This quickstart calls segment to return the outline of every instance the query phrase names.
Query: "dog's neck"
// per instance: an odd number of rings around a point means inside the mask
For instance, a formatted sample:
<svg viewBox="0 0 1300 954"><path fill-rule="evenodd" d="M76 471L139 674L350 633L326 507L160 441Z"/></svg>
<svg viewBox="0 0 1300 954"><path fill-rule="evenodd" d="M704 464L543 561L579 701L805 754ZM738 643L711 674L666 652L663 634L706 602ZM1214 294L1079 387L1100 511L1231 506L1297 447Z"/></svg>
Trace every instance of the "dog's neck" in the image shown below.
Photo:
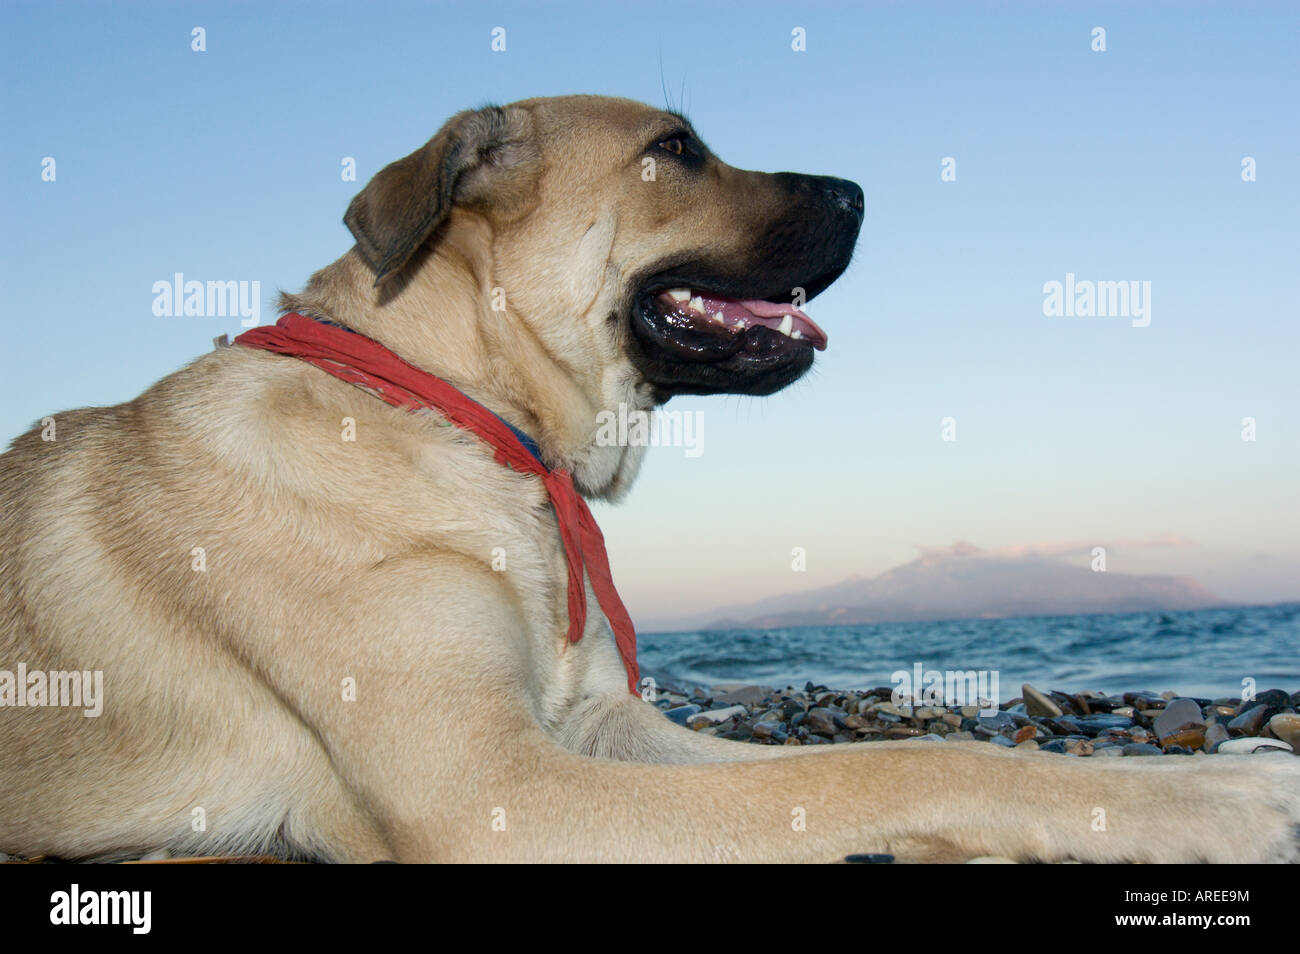
<svg viewBox="0 0 1300 954"><path fill-rule="evenodd" d="M372 271L355 249L315 274L301 294L281 296L280 307L333 321L376 340L410 363L439 376L535 439L548 466L568 469L583 495L614 500L622 496L634 481L644 454L644 446L607 445L597 440L602 411L618 417L620 403L628 410L651 411L653 402L650 391L626 361L600 368L576 369L560 365L518 315L492 309L492 288L489 278L474 266L482 251L460 235L460 241L440 241L435 251L426 250L398 277L376 289Z"/></svg>

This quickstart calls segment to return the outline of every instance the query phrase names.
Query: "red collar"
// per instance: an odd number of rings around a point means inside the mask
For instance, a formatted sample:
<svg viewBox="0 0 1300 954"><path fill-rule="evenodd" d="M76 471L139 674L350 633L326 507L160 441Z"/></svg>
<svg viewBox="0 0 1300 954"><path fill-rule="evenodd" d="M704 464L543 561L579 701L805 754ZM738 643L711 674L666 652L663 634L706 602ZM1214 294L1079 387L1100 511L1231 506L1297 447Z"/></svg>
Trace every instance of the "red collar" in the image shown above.
<svg viewBox="0 0 1300 954"><path fill-rule="evenodd" d="M469 431L494 449L497 463L542 478L554 508L568 567L569 640L576 643L583 636L586 614L584 571L613 630L627 674L629 691L637 695L638 673L634 627L612 581L602 535L585 501L576 491L569 471L548 469L524 442L527 437L447 382L404 361L378 342L345 328L292 312L280 318L276 325L256 327L238 336L233 343L299 358L378 397L396 408L435 410L456 426Z"/></svg>

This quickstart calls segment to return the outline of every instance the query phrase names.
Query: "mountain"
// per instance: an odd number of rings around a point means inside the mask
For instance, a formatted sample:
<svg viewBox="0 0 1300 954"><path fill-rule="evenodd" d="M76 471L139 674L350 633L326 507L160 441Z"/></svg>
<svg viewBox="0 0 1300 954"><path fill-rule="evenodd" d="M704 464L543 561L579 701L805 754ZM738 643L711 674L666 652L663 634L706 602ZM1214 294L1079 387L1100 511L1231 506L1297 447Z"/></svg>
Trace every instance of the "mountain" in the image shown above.
<svg viewBox="0 0 1300 954"><path fill-rule="evenodd" d="M922 557L872 578L855 577L819 589L765 598L752 603L730 606L656 628L679 629L772 628L778 627L1023 616L1187 610L1227 605L1191 578L1099 572L1041 555L1004 556L989 553L964 541L946 549L926 551Z"/></svg>

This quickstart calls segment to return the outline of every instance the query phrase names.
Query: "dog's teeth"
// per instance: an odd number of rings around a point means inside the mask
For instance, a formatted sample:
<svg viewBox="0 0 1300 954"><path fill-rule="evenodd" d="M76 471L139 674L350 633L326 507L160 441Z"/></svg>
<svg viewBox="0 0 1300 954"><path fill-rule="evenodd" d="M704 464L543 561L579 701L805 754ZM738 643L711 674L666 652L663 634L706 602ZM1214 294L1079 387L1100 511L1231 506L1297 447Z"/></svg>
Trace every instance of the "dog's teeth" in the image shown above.
<svg viewBox="0 0 1300 954"><path fill-rule="evenodd" d="M701 297L695 297L689 301L689 309L701 314L705 314L707 313Z"/></svg>
<svg viewBox="0 0 1300 954"><path fill-rule="evenodd" d="M687 289L673 289L668 291L669 296L677 302L681 302L688 301L691 297L690 291Z"/></svg>
<svg viewBox="0 0 1300 954"><path fill-rule="evenodd" d="M782 335L791 336L793 325L792 316L787 314L783 316L780 324L777 329Z"/></svg>
<svg viewBox="0 0 1300 954"><path fill-rule="evenodd" d="M800 330L795 330L791 333L790 337L797 340L803 340L803 335Z"/></svg>
<svg viewBox="0 0 1300 954"><path fill-rule="evenodd" d="M747 329L747 322L743 319L739 319L736 324L735 327L741 330Z"/></svg>
<svg viewBox="0 0 1300 954"><path fill-rule="evenodd" d="M713 320L720 324L725 324L725 315L720 311L713 314Z"/></svg>

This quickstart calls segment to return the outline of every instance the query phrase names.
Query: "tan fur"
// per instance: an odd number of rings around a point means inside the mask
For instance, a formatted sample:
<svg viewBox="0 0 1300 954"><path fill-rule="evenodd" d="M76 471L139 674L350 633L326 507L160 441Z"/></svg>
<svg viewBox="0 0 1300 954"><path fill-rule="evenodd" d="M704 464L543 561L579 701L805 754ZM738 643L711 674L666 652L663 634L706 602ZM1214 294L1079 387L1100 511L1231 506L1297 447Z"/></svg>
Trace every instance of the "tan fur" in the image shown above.
<svg viewBox="0 0 1300 954"><path fill-rule="evenodd" d="M498 466L484 445L429 415L402 413L303 362L234 346L202 357L125 405L59 413L55 442L28 431L0 461L0 668L104 669L105 714L86 719L78 709L0 709L0 851L81 859L168 848L177 853L268 852L337 860L836 860L851 852L891 852L910 860L954 860L982 854L1045 859L1168 861L1295 860L1300 804L1300 762L1272 757L1108 760L1019 755L976 744L878 743L803 751L723 742L678 727L626 692L623 669L593 595L584 640L566 643L565 566L553 515L539 482ZM508 106L491 132L505 144L483 166L460 154L454 204L381 283L359 246L319 273L284 305L349 325L452 383L538 438L549 464L571 468L586 495L618 498L637 475L639 449L595 445L597 412L655 401L627 354L627 330L617 320L634 274L665 253L699 247L740 255L750 225L769 214L758 177L712 160L703 187L665 177L653 191L637 175L643 143L675 120L630 101L574 97ZM419 211L393 190L436 173L451 136L485 135L479 114L461 114L453 128L361 197L349 214L355 232ZM356 442L340 440L343 417L356 420ZM505 548L508 571L491 570L493 548ZM191 570L192 548L205 548L206 572ZM505 289L507 310L491 310L492 289ZM357 701L343 701L343 679L356 679ZM194 809L204 809L206 831L193 831ZM1095 808L1105 809L1106 831L1094 831Z"/></svg>

